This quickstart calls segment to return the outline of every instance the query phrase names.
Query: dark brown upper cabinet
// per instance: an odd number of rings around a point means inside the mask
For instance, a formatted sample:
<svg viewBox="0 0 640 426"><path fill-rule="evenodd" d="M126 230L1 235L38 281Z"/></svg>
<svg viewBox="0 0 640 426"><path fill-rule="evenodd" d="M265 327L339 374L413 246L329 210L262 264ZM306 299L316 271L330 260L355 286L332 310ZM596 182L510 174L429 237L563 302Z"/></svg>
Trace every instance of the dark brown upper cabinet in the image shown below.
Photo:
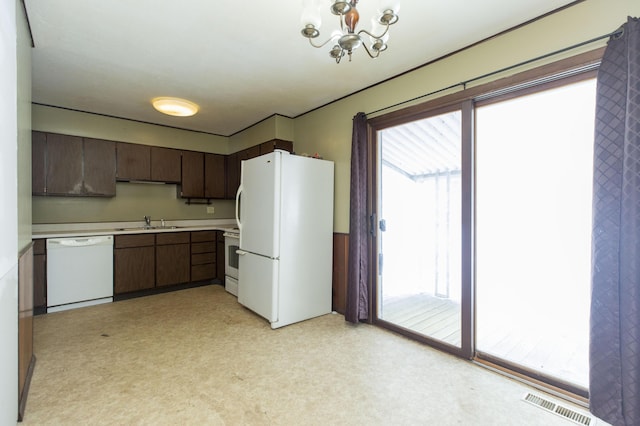
<svg viewBox="0 0 640 426"><path fill-rule="evenodd" d="M46 133L34 131L32 133L32 193L38 195L46 193L46 176L47 172L46 167Z"/></svg>
<svg viewBox="0 0 640 426"><path fill-rule="evenodd" d="M225 198L226 169L225 156L218 154L189 151L182 151L182 171L180 195L183 198L206 199Z"/></svg>
<svg viewBox="0 0 640 426"><path fill-rule="evenodd" d="M183 198L204 198L204 153L191 151L182 151L182 172L180 196Z"/></svg>
<svg viewBox="0 0 640 426"><path fill-rule="evenodd" d="M151 160L151 169L150 173L152 181L172 183L179 183L181 180L181 151L176 149L152 146L150 150Z"/></svg>
<svg viewBox="0 0 640 426"><path fill-rule="evenodd" d="M226 199L235 199L236 193L240 184L241 178L241 161L256 157L260 155L260 145L255 145L255 146L242 150L227 156L227 169L226 194Z"/></svg>
<svg viewBox="0 0 640 426"><path fill-rule="evenodd" d="M259 145L260 149L260 156L267 153L272 152L277 149L284 150L289 152L293 152L293 142L284 140L277 139L273 139L273 140L263 143Z"/></svg>
<svg viewBox="0 0 640 426"><path fill-rule="evenodd" d="M232 153L234 154L227 155L225 160L226 166L226 174L225 191L227 199L235 199L237 190L239 186L240 182L240 163L238 159L238 153Z"/></svg>
<svg viewBox="0 0 640 426"><path fill-rule="evenodd" d="M117 180L122 181L147 181L173 183L179 183L181 179L181 151L176 149L121 142L117 142Z"/></svg>
<svg viewBox="0 0 640 426"><path fill-rule="evenodd" d="M114 196L116 192L116 187L115 142L88 138L83 138L84 150L84 188L85 192L95 195Z"/></svg>
<svg viewBox="0 0 640 426"><path fill-rule="evenodd" d="M136 180L147 181L151 180L151 147L146 145L142 145L130 143L118 142L116 146L117 152L117 180L125 181Z"/></svg>
<svg viewBox="0 0 640 426"><path fill-rule="evenodd" d="M46 193L49 195L82 195L83 167L83 146L81 137L48 133L46 137L47 150L46 155Z"/></svg>
<svg viewBox="0 0 640 426"><path fill-rule="evenodd" d="M278 139L274 139L234 153L227 156L226 161L226 186L225 191L227 199L234 199L241 180L241 162L267 153L272 152L276 149L280 149L293 152L293 142Z"/></svg>
<svg viewBox="0 0 640 426"><path fill-rule="evenodd" d="M214 198L218 199L225 198L225 183L226 179L225 164L225 155L206 153L204 158L205 162L204 173L204 194L205 198Z"/></svg>
<svg viewBox="0 0 640 426"><path fill-rule="evenodd" d="M73 136L33 131L32 136L32 194L37 195L88 196L115 196L115 142Z"/></svg>

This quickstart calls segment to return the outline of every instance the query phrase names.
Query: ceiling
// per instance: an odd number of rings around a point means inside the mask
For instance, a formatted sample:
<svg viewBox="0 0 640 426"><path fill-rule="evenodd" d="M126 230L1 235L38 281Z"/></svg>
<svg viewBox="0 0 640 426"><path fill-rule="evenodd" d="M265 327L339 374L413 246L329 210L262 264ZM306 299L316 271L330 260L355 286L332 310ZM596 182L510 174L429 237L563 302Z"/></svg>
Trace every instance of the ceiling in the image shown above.
<svg viewBox="0 0 640 426"><path fill-rule="evenodd" d="M234 134L274 114L294 117L392 77L573 2L566 0L360 0L360 28L366 28L376 9L387 4L400 3L399 22L390 28L389 48L373 61L362 48L355 51L351 63L346 56L339 65L328 56L330 45L314 50L300 33L303 0L232 2L205 0L162 1L156 0L24 0L35 46L32 52L32 101L36 103L227 136ZM181 118L162 115L153 109L149 100L159 96L174 96L188 99L200 105L200 112L192 117ZM331 0L318 0L322 11L321 42L338 26L338 19L328 12Z"/></svg>

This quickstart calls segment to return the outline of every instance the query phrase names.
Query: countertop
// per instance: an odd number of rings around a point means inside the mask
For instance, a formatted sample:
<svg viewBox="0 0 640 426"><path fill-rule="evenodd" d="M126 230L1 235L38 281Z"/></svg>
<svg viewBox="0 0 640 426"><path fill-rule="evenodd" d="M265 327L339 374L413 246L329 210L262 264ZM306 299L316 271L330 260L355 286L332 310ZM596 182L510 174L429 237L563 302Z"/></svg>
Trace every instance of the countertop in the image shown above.
<svg viewBox="0 0 640 426"><path fill-rule="evenodd" d="M165 220L165 225L163 228L160 221L153 220L151 223L151 228L145 228L145 221L123 222L70 223L52 224L32 224L32 239L78 237L98 235L115 235L149 233L176 232L183 232L205 230L220 230L224 231L237 228L236 222L232 219L215 219L213 220Z"/></svg>

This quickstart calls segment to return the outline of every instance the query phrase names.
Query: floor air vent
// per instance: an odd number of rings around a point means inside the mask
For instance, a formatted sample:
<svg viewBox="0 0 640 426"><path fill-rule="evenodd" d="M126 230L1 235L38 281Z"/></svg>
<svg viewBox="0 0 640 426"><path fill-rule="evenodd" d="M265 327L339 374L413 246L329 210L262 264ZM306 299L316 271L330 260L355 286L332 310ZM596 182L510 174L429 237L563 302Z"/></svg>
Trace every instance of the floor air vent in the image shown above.
<svg viewBox="0 0 640 426"><path fill-rule="evenodd" d="M523 398L524 401L567 419L577 424L587 426L595 426L596 422L594 417L580 413L574 410L543 397L528 392Z"/></svg>

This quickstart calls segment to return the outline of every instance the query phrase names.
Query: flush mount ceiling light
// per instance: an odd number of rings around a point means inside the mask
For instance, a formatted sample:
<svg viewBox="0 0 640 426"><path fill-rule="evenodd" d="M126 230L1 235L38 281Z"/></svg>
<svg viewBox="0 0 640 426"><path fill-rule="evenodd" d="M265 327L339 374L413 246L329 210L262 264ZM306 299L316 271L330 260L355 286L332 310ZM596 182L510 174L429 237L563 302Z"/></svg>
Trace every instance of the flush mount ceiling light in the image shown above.
<svg viewBox="0 0 640 426"><path fill-rule="evenodd" d="M371 20L375 28L371 32L363 29L356 32L356 27L359 21L359 13L356 7L358 0L343 1L335 0L330 9L331 13L339 17L340 29L333 32L330 39L321 44L314 44L313 39L319 36L320 19L317 13L317 0L306 0L302 18L304 27L301 31L302 35L307 38L313 47L320 48L331 42L337 43L332 48L328 54L339 64L341 59L347 52L350 62L353 50L363 46L368 55L372 58L377 58L382 51L386 50L387 44L389 27L398 21L397 7L384 7L378 17ZM369 45L368 47L363 35L368 36ZM377 29L379 35L374 34Z"/></svg>
<svg viewBox="0 0 640 426"><path fill-rule="evenodd" d="M184 99L168 97L157 97L152 100L153 107L160 112L168 115L184 117L192 116L198 112L199 108L197 104Z"/></svg>

